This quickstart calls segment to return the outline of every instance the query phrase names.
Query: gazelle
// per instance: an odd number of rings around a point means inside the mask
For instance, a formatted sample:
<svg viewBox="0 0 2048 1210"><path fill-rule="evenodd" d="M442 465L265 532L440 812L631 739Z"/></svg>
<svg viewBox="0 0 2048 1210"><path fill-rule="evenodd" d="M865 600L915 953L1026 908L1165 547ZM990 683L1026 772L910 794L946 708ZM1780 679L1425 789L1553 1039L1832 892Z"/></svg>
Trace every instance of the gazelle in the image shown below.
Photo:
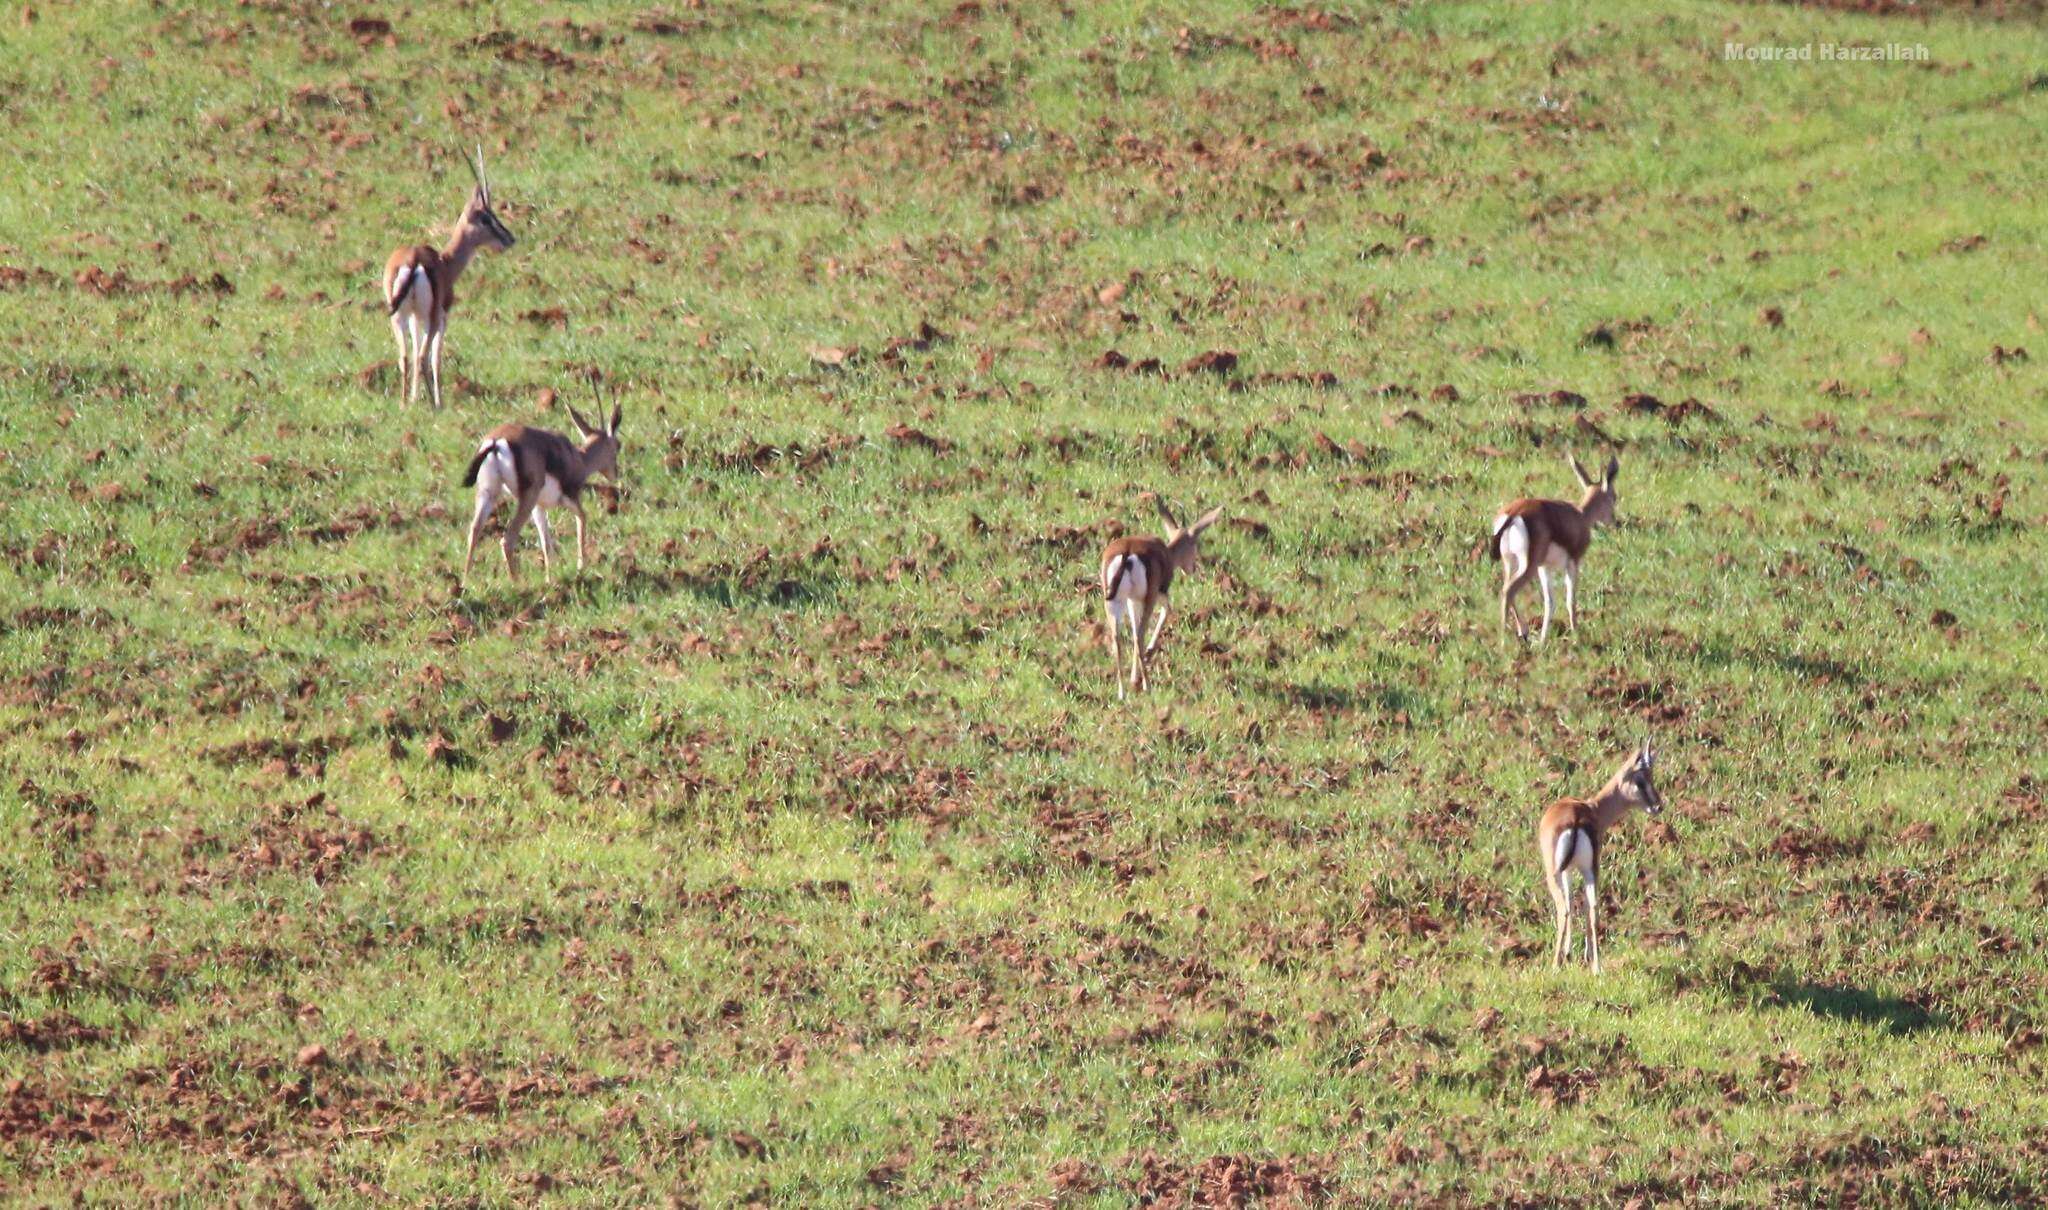
<svg viewBox="0 0 2048 1210"><path fill-rule="evenodd" d="M1120 701L1126 693L1119 642L1119 625L1128 624L1133 647L1129 687L1142 691L1150 686L1146 662L1156 648L1169 612L1168 593L1176 572L1192 572L1197 564L1199 535L1218 520L1222 508L1211 509L1183 528L1163 502L1155 497L1155 504L1167 527L1164 537L1122 537L1110 543L1102 556L1100 577L1108 622L1109 647ZM1142 634L1149 620L1151 627L1149 640Z"/></svg>
<svg viewBox="0 0 2048 1210"><path fill-rule="evenodd" d="M565 507L575 515L579 574L588 562L587 522L580 498L592 477L601 473L616 480L621 410L615 399L608 422L601 428L589 423L570 405L566 407L584 442L579 446L558 433L516 424L501 425L485 436L468 467L462 484L476 488L475 514L469 528L463 577L466 584L480 536L501 499L511 498L516 506L504 533L502 547L508 577L517 580L516 545L520 531L530 517L540 540L545 570L550 573L558 550L545 514L550 507ZM599 417L603 415L603 398L598 396Z"/></svg>
<svg viewBox="0 0 2048 1210"><path fill-rule="evenodd" d="M1569 949L1572 910L1568 878L1575 871L1581 876L1587 909L1587 955L1594 973L1600 973L1597 886L1599 857L1610 829L1633 808L1652 815L1661 811L1662 801L1652 781L1654 749L1647 740L1591 799L1561 799L1544 810L1537 827L1537 844L1545 882L1555 908L1556 927L1552 958L1552 968L1560 967Z"/></svg>
<svg viewBox="0 0 2048 1210"><path fill-rule="evenodd" d="M395 250L388 259L383 280L384 295L398 349L401 399L417 402L423 355L431 375L433 407L440 408L439 374L442 345L449 313L455 302L454 285L477 252L485 248L510 249L516 240L494 213L479 144L471 168L476 184L456 223L450 243L439 249L424 244ZM408 332L412 343L408 356Z"/></svg>
<svg viewBox="0 0 2048 1210"><path fill-rule="evenodd" d="M1543 619L1538 641L1546 640L1552 614L1551 571L1562 572L1569 628L1576 632L1575 585L1579 565L1589 547L1594 528L1614 521L1616 500L1613 484L1619 461L1611 455L1598 482L1593 481L1573 454L1567 458L1584 492L1578 506L1555 500L1522 498L1507 504L1495 518L1492 529L1492 549L1503 565L1504 580L1500 598L1502 626L1512 625L1517 637L1526 639L1526 628L1513 600L1532 575L1540 580L1543 602Z"/></svg>

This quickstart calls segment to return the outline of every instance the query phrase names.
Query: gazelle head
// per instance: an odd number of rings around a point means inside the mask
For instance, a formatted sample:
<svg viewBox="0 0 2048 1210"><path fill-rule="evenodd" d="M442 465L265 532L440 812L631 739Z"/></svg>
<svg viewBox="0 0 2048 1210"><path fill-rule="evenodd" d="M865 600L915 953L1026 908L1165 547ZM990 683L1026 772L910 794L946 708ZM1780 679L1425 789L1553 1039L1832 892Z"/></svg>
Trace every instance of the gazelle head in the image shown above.
<svg viewBox="0 0 2048 1210"><path fill-rule="evenodd" d="M1183 527L1162 499L1155 496L1155 505L1167 528L1163 537L1167 547L1167 556L1177 573L1191 573L1195 570L1199 553L1198 544L1201 533L1217 521L1221 512L1220 506L1197 517L1192 524Z"/></svg>
<svg viewBox="0 0 2048 1210"><path fill-rule="evenodd" d="M1574 455L1568 453L1568 459L1575 476L1585 491L1578 507L1589 523L1596 526L1611 523L1615 518L1616 497L1613 484L1618 468L1618 459L1611 454L1597 483L1587 472Z"/></svg>
<svg viewBox="0 0 2048 1210"><path fill-rule="evenodd" d="M482 243L500 250L510 249L516 243L515 238L496 215L493 208L480 145L470 166L475 180L475 186L458 221L457 239L465 243Z"/></svg>
<svg viewBox="0 0 2048 1210"><path fill-rule="evenodd" d="M1661 811L1664 802L1654 786L1652 774L1655 750L1647 739L1615 775L1614 786L1627 803L1642 810L1647 814L1654 815Z"/></svg>
<svg viewBox="0 0 2048 1210"><path fill-rule="evenodd" d="M617 457L619 449L618 432L622 410L615 398L608 422L601 428L590 423L570 405L566 405L570 417L583 440L581 451L587 476L602 474L616 481L618 477ZM603 400L594 375L591 383L597 400L598 416L603 417Z"/></svg>

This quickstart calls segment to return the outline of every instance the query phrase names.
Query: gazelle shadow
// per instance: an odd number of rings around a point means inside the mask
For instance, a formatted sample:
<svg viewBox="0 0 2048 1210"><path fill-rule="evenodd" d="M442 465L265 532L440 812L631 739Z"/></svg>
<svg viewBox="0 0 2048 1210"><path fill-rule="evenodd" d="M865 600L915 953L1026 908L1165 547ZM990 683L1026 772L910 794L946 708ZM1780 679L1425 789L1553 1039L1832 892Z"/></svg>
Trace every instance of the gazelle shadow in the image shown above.
<svg viewBox="0 0 2048 1210"><path fill-rule="evenodd" d="M522 561L522 580L508 583L495 566L474 577L471 584L453 599L479 625L494 624L524 614L530 622L550 608L624 602L646 602L684 592L720 609L772 607L800 609L827 603L836 598L836 583L831 577L741 576L685 570L665 571L651 568L605 565L585 574L558 572L553 579L545 579Z"/></svg>
<svg viewBox="0 0 2048 1210"><path fill-rule="evenodd" d="M1861 688L1869 678L1863 670L1828 657L1771 649L1732 648L1721 641L1711 641L1701 648L1699 658L1702 663L1715 667L1741 666L1760 669L1772 669L1803 681L1837 685L1844 688Z"/></svg>
<svg viewBox="0 0 2048 1210"><path fill-rule="evenodd" d="M1802 1007L1817 1015L1882 1030L1893 1037L1904 1037L1947 1025L1945 1018L1909 1001L1876 993L1860 988L1784 980L1770 983L1771 994L1782 1004Z"/></svg>
<svg viewBox="0 0 2048 1210"><path fill-rule="evenodd" d="M1259 692L1293 707L1322 711L1348 712L1371 711L1392 713L1404 712L1413 717L1423 710L1423 700L1405 688L1385 685L1340 686L1319 682L1296 683L1267 681L1260 684Z"/></svg>
<svg viewBox="0 0 2048 1210"><path fill-rule="evenodd" d="M769 606L783 608L802 608L829 602L836 597L836 583L831 577L799 577L768 575L755 577L687 571L667 574L641 570L620 578L619 593L633 597L655 596L677 591L686 592L710 604L724 608Z"/></svg>

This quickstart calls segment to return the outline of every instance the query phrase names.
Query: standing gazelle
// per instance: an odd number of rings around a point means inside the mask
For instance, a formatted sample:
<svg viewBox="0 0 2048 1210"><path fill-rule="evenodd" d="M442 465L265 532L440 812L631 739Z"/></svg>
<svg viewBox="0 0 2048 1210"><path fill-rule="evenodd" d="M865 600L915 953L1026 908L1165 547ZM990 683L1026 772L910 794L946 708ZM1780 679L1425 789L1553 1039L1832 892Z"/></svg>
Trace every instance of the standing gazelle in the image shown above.
<svg viewBox="0 0 2048 1210"><path fill-rule="evenodd" d="M508 577L517 580L516 545L520 531L530 516L541 545L545 571L551 573L558 550L546 517L546 509L561 505L575 516L577 541L577 570L584 570L588 554L586 520L581 497L591 478L601 473L616 480L621 409L615 400L609 419L601 429L588 422L569 404L567 410L584 441L580 446L557 433L516 424L501 425L486 435L468 466L462 484L476 486L475 512L469 529L463 576L466 583L480 537L501 499L511 498L516 506L501 541ZM603 398L598 396L598 417L603 418Z"/></svg>
<svg viewBox="0 0 2048 1210"><path fill-rule="evenodd" d="M1613 484L1619 461L1611 455L1597 484L1572 454L1567 458L1585 493L1577 506L1558 500L1522 498L1507 504L1493 521L1492 546L1503 567L1504 580L1500 598L1502 624L1513 628L1518 638L1526 638L1526 627L1513 602L1516 595L1532 575L1539 577L1543 601L1543 618L1538 640L1546 639L1552 615L1551 570L1560 570L1563 576L1568 625L1576 631L1575 584L1579 565L1589 547L1594 528L1614 521L1616 500Z"/></svg>
<svg viewBox="0 0 2048 1210"><path fill-rule="evenodd" d="M1133 648L1129 688L1142 691L1150 687L1146 661L1156 649L1169 612L1168 593L1176 572L1192 572L1197 564L1199 535L1218 520L1222 508L1211 509L1183 528L1163 502L1155 497L1155 504L1167 527L1164 538L1124 537L1111 542L1102 556L1100 577L1108 623L1108 635L1113 672L1117 678L1119 700L1126 696L1119 645L1119 625L1128 624ZM1143 634L1148 621L1151 627L1149 639Z"/></svg>
<svg viewBox="0 0 2048 1210"><path fill-rule="evenodd" d="M483 248L510 249L516 241L493 211L480 145L471 168L476 184L458 219L450 243L439 249L424 244L395 250L389 257L383 279L384 295L398 349L401 400L417 402L423 354L430 374L433 407L441 407L439 375L443 339L449 313L455 302L454 285L476 253ZM408 332L412 341L408 355Z"/></svg>
<svg viewBox="0 0 2048 1210"><path fill-rule="evenodd" d="M1569 948L1572 912L1568 876L1575 871L1581 876L1587 909L1587 953L1594 974L1600 972L1597 887L1599 857L1609 830L1631 809L1639 808L1652 816L1660 811L1663 803L1652 781L1653 748L1647 740L1591 799L1561 799L1544 810L1537 827L1537 844L1545 882L1555 908L1555 938L1552 953L1552 968L1561 966Z"/></svg>

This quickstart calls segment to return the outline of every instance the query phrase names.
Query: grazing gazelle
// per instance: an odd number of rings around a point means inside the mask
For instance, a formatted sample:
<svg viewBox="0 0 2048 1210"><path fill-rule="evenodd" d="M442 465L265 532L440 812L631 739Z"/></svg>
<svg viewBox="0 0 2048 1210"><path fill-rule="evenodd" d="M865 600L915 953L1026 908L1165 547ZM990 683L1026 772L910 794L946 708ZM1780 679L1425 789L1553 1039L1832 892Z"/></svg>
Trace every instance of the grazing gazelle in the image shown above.
<svg viewBox="0 0 2048 1210"><path fill-rule="evenodd" d="M433 407L440 408L439 372L443 339L449 313L455 302L454 286L476 253L483 248L510 249L516 240L494 213L480 146L471 168L477 184L457 220L451 241L441 249L424 244L395 250L388 259L383 280L384 295L398 349L401 399L417 402L423 355L430 374ZM408 331L411 339L410 354L407 347Z"/></svg>
<svg viewBox="0 0 2048 1210"><path fill-rule="evenodd" d="M1613 484L1619 461L1611 455L1598 482L1590 477L1574 455L1568 455L1570 466L1585 491L1578 506L1555 500L1522 498L1507 504L1495 518L1492 529L1492 549L1503 565L1504 580L1500 598L1502 624L1512 626L1518 638L1526 638L1526 628L1513 600L1532 575L1539 578L1543 601L1543 619L1538 641L1546 640L1552 614L1551 570L1562 571L1568 626L1576 631L1575 584L1579 565L1589 547L1594 528L1614 521L1616 500Z"/></svg>
<svg viewBox="0 0 2048 1210"><path fill-rule="evenodd" d="M1582 879L1587 910L1587 953L1594 974L1600 972L1597 887L1599 857L1609 831L1630 809L1639 808L1654 816L1663 805L1652 779L1654 749L1647 740L1597 793L1589 799L1561 799L1544 810L1537 827L1537 842L1545 883L1555 906L1556 917L1552 967L1561 966L1569 948L1572 911L1568 876L1576 871Z"/></svg>
<svg viewBox="0 0 2048 1210"><path fill-rule="evenodd" d="M1126 537L1112 541L1103 553L1100 576L1108 622L1109 647L1120 700L1126 692L1119 646L1119 625L1128 624L1133 646L1130 687L1141 691L1149 687L1146 661L1156 648L1169 611L1168 593L1176 572L1192 572L1197 564L1199 535L1218 520L1222 508L1211 509L1183 528L1163 502L1155 497L1155 504L1167 527L1164 538ZM1149 639L1143 633L1148 620L1152 623Z"/></svg>
<svg viewBox="0 0 2048 1210"><path fill-rule="evenodd" d="M586 520L581 497L591 478L599 473L617 479L618 431L622 410L615 401L608 421L602 429L590 424L569 405L565 405L584 442L579 446L558 433L516 424L501 425L485 436L467 468L462 484L476 487L475 513L469 529L463 577L465 583L472 566L476 547L489 518L503 497L515 501L514 512L502 538L502 546L508 577L517 579L516 545L520 531L530 516L540 541L545 570L550 573L558 551L545 512L558 505L572 511L576 522L578 572L585 568L588 552ZM603 416L603 399L598 396L599 417Z"/></svg>

